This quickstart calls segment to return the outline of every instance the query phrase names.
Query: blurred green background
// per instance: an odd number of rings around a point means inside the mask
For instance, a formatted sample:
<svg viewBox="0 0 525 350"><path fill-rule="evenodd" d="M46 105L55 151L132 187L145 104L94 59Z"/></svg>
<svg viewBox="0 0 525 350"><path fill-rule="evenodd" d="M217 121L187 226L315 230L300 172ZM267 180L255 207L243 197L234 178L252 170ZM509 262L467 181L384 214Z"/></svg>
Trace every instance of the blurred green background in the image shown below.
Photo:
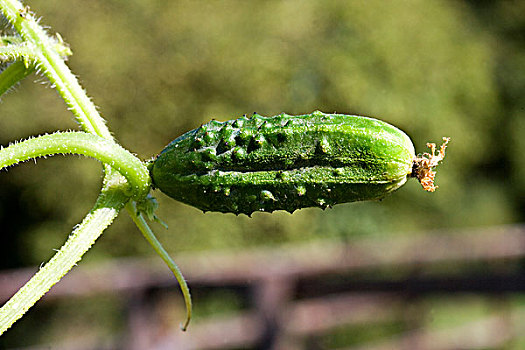
<svg viewBox="0 0 525 350"><path fill-rule="evenodd" d="M328 210L306 209L293 213L256 214L251 218L229 214L203 213L156 192L160 205L158 215L170 226L167 231L157 226L158 237L172 254L213 249L232 249L329 238L346 240L365 235L415 235L426 230L500 225L525 222L525 105L525 1L283 1L35 0L26 2L34 12L72 47L73 55L67 62L102 112L119 143L144 159L150 159L175 137L212 119L229 120L254 111L268 116L280 113L303 114L314 110L371 116L390 122L405 131L414 141L416 152L426 152L426 142L441 142L442 136L450 136L449 152L437 175L438 190L432 194L424 192L414 180L381 202L344 204ZM101 184L100 163L77 157L56 157L23 164L0 173L0 218L3 241L0 247L0 267L4 269L37 265L48 260L93 204ZM59 129L78 130L76 123L46 79L33 74L3 98L0 107L0 145ZM84 263L124 256L151 255L152 251L127 216L123 214L85 257Z"/></svg>

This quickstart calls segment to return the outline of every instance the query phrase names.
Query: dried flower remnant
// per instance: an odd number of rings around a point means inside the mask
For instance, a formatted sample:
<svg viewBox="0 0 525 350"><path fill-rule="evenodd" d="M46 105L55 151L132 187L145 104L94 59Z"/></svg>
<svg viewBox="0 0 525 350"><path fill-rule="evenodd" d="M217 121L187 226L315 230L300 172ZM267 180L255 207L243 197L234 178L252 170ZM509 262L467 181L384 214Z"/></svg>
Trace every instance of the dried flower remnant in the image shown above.
<svg viewBox="0 0 525 350"><path fill-rule="evenodd" d="M450 139L449 137L443 137L443 143L440 147L439 151L436 155L436 144L432 143L427 143L427 147L431 148L431 153L424 153L414 159L413 168L411 176L417 178L425 190L433 193L438 186L434 186L435 171L432 169L437 166L439 162L443 160L445 156L445 150Z"/></svg>

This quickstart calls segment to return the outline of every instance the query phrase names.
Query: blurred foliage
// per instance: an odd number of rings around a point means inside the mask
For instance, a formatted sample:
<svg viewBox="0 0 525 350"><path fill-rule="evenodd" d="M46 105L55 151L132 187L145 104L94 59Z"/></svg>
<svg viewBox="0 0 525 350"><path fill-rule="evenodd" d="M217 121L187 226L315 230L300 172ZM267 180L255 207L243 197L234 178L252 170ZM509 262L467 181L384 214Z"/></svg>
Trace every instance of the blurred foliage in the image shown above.
<svg viewBox="0 0 525 350"><path fill-rule="evenodd" d="M344 204L328 210L304 209L292 215L256 213L252 217L204 213L157 193L160 204L159 216L169 224L168 232L157 226L160 239L175 256L179 251L243 247L327 237L346 239L359 235L380 235L433 229L467 227L515 223L525 220L525 124L523 100L525 89L525 3L518 1L495 2L461 1L252 1L68 0L33 0L26 3L72 46L73 55L68 62L98 106L120 144L148 160L174 138L210 119L228 120L255 111L263 115L307 113L316 110L373 116L394 124L410 134L418 152L426 152L425 142L440 142L443 135L452 137L446 160L438 169L437 183L440 187L434 194L425 193L414 180L382 202ZM61 157L24 164L0 173L0 216L5 240L0 249L0 267L36 266L50 257L93 204L101 181L100 165L91 160ZM59 129L79 129L62 102L43 77L31 76L1 100L0 139L0 144ZM84 260L153 253L129 219L122 215Z"/></svg>

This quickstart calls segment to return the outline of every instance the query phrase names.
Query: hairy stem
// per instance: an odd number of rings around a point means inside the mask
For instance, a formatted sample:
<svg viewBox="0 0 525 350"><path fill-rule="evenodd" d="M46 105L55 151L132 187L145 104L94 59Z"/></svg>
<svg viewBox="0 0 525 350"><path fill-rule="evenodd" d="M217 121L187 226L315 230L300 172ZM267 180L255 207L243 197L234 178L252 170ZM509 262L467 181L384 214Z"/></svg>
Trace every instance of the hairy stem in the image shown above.
<svg viewBox="0 0 525 350"><path fill-rule="evenodd" d="M102 233L112 222L129 198L126 193L126 184L118 181L113 181L106 184L94 207L79 226L74 230L65 244L53 257L50 261L46 264L5 304L0 309L0 336L33 305L76 264Z"/></svg>
<svg viewBox="0 0 525 350"><path fill-rule="evenodd" d="M145 197L149 192L151 185L149 172L145 165L137 158L112 140L108 140L95 135L82 132L60 132L52 134L45 135L19 142L11 145L5 148L0 148L0 169L20 162L39 157L58 154L77 154L91 157L111 166L124 176L128 181L134 193L134 198L139 200Z"/></svg>
<svg viewBox="0 0 525 350"><path fill-rule="evenodd" d="M129 201L131 195L127 191L128 185L121 175L111 168L117 170L124 175L133 189L133 197L141 201L148 193L151 185L149 172L141 161L114 143L113 138L103 119L61 57L72 53L62 42L59 36L57 41L47 35L28 8L23 6L21 2L16 0L0 0L0 10L21 36L23 44L31 48L31 52L22 52L25 63L34 61L34 66L45 74L57 90L75 116L83 130L100 137L79 133L61 133L43 136L16 144L0 150L0 169L27 159L59 153L70 153L86 155L96 158L105 163L104 187L95 206L57 254L23 287L0 309L0 335L6 330L71 269L117 215L126 202L131 216L148 241L167 264L181 285L187 308L187 320L183 326L185 330L191 317L191 300L188 287L180 271L152 233L141 215L136 213L135 203ZM5 82L0 83L0 92L4 92L30 72L33 67L26 67L24 71L19 63L15 63L2 73ZM18 37L4 38L3 44L19 44ZM9 59L17 51L5 48L4 53Z"/></svg>
<svg viewBox="0 0 525 350"><path fill-rule="evenodd" d="M0 9L4 15L19 33L24 40L35 47L35 55L38 66L54 85L85 131L96 134L107 139L112 139L112 136L104 121L97 111L95 106L87 96L75 77L60 56L56 49L56 41L49 37L29 10L23 6L21 2L16 0L0 0Z"/></svg>
<svg viewBox="0 0 525 350"><path fill-rule="evenodd" d="M34 52L28 45L24 44L11 44L6 46L0 46L0 59L3 61L7 61L22 60L26 61L28 65L33 62L35 57Z"/></svg>
<svg viewBox="0 0 525 350"><path fill-rule="evenodd" d="M136 205L132 202L128 202L126 209L134 222L150 245L154 248L155 252L162 258L174 275L179 284L184 297L187 314L185 322L181 326L181 328L184 332L188 326L192 316L192 303L189 288L179 268L166 251L156 237L142 215L137 213Z"/></svg>

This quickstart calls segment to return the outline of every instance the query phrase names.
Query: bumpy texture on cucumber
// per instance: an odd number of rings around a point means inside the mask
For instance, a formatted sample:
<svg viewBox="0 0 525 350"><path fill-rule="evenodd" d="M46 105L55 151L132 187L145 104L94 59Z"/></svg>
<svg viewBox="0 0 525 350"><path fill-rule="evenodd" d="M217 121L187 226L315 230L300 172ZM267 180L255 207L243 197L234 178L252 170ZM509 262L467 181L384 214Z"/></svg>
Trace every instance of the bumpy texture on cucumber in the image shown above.
<svg viewBox="0 0 525 350"><path fill-rule="evenodd" d="M325 208L340 203L367 200L380 199L403 185L412 172L415 155L414 147L410 139L404 132L385 122L371 118L338 114L327 114L318 111L307 115L294 116L283 114L272 117L263 117L258 114L224 122L212 121L175 139L159 155L150 167L154 185L164 193L180 201L206 211L213 211L250 214L256 211L266 211L285 210L290 212L307 207Z"/></svg>

